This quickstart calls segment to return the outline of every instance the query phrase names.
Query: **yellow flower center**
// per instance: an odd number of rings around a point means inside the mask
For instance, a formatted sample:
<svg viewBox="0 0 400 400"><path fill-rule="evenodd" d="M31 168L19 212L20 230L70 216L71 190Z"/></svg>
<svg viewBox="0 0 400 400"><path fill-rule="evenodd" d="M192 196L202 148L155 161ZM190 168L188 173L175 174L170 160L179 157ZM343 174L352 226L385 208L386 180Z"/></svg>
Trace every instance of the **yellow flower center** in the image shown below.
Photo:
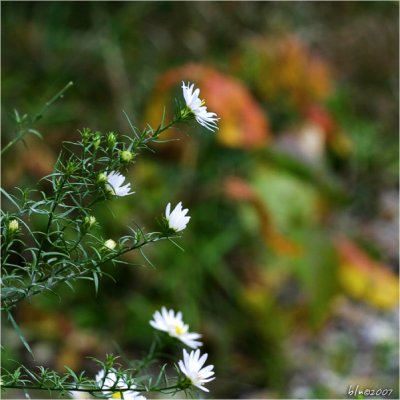
<svg viewBox="0 0 400 400"><path fill-rule="evenodd" d="M177 335L181 335L185 332L184 331L183 327L176 325L175 327L175 331Z"/></svg>
<svg viewBox="0 0 400 400"><path fill-rule="evenodd" d="M122 394L121 396L121 392L115 392L117 393L113 393L111 397L111 398L118 399L123 399Z"/></svg>

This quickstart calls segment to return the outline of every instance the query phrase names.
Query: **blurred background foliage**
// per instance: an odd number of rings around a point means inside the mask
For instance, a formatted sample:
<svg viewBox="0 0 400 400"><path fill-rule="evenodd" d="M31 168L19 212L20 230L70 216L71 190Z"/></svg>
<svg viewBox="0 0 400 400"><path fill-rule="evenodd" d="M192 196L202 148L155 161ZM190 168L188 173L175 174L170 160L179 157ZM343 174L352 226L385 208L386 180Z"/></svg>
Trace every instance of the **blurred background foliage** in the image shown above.
<svg viewBox="0 0 400 400"><path fill-rule="evenodd" d="M66 288L57 289L62 301L54 296L41 297L20 306L16 315L40 363L62 370L64 365L80 370L94 368L85 357L116 351L114 340L131 359L143 355L152 338L148 322L153 312L163 305L180 309L193 330L204 333L205 348L216 367L216 380L210 384L213 397L236 398L320 398L345 397L349 385L393 389L392 398L398 398L398 207L398 3L389 2L2 2L2 145L13 137L12 109L32 114L71 79L75 84L36 126L46 139L28 138L26 148L20 144L2 158L2 180L4 188L32 185L51 170L63 140L78 139L77 129L87 126L94 130L129 133L124 109L136 125L157 124L164 109L171 114L175 98L181 99L180 82L189 80L199 86L210 110L221 116L219 133L213 134L197 126L183 126L165 135L182 140L155 147L156 153L141 154L128 176L137 194L94 211L105 238L118 238L132 221L151 230L167 202L181 201L190 208L191 221L180 242L185 252L165 243L149 248L146 253L156 268L149 267L137 253L126 256L139 267L109 269L116 280L103 279L98 297L89 283L78 283L75 293ZM23 360L26 354L3 319L3 366L12 366L10 359Z"/></svg>

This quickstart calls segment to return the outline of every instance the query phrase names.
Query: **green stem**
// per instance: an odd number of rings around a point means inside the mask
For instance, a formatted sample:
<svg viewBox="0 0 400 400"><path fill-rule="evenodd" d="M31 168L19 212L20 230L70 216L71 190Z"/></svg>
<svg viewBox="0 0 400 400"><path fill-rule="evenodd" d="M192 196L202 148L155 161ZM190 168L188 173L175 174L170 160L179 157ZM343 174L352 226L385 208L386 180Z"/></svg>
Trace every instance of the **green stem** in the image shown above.
<svg viewBox="0 0 400 400"><path fill-rule="evenodd" d="M4 153L15 144L18 142L23 139L23 138L27 132L25 129L22 129L17 136L6 145L1 151L1 156Z"/></svg>
<svg viewBox="0 0 400 400"><path fill-rule="evenodd" d="M69 82L68 82L66 86L62 89L54 96L47 102L46 102L44 107L36 114L35 115L32 120L32 124L36 122L43 117L43 116L48 109L50 107L59 99L63 97L64 93L71 87L73 86L73 82L71 81Z"/></svg>
<svg viewBox="0 0 400 400"><path fill-rule="evenodd" d="M64 93L74 84L71 80L69 83L54 96L50 100L46 102L44 106L39 112L35 114L30 122L29 127L25 126L26 127L21 128L17 136L6 145L1 151L1 156L10 148L18 142L23 139L25 135L29 132L29 128L30 128L39 120L40 120L48 109L50 107L59 99L63 97Z"/></svg>
<svg viewBox="0 0 400 400"><path fill-rule="evenodd" d="M181 114L179 116L166 125L161 124L150 136L148 130L144 130L141 136L136 135L137 139L137 141L135 145L135 148L139 148L144 145L145 145L151 141L157 140L160 135L165 131L175 124L183 121ZM124 112L125 115L128 121L128 122L134 132L134 128L127 114Z"/></svg>
<svg viewBox="0 0 400 400"><path fill-rule="evenodd" d="M40 247L38 251L33 273L32 278L32 283L34 283L34 279L36 272L37 269L39 265L42 251L43 251L44 243L48 236L51 224L53 220L55 211L59 203L59 199L61 195L64 185L66 181L66 177L64 176L61 182L56 195L53 202L45 232L44 236L42 239Z"/></svg>
<svg viewBox="0 0 400 400"><path fill-rule="evenodd" d="M59 284L71 279L75 279L87 273L92 270L97 268L103 265L108 262L113 260L128 252L138 249L148 244L156 242L160 240L167 239L169 238L169 236L163 237L157 237L144 241L140 243L127 248L104 259L99 262L93 266L87 267L83 264L83 270L77 274L68 275L52 283L52 285L30 292L25 293L20 295L20 297L3 305L3 308L8 310L12 308L21 301L27 298L29 298L44 291L46 289L50 289ZM38 283L45 282L51 278L54 274L50 275L47 275L34 283ZM64 266L57 272L57 276L70 267L68 266Z"/></svg>
<svg viewBox="0 0 400 400"><path fill-rule="evenodd" d="M183 382L172 386L163 387L158 389L153 387L147 388L140 388L136 387L135 389L129 388L118 388L118 390L114 390L111 388L103 388L101 389L97 387L92 389L87 388L73 387L63 387L65 388L43 386L43 385L38 386L28 385L6 385L1 385L1 389L19 389L56 391L74 391L91 393L108 392L116 393L123 392L131 391L133 390L139 392L162 392L169 391L177 389L184 390L188 388L191 385L184 380Z"/></svg>

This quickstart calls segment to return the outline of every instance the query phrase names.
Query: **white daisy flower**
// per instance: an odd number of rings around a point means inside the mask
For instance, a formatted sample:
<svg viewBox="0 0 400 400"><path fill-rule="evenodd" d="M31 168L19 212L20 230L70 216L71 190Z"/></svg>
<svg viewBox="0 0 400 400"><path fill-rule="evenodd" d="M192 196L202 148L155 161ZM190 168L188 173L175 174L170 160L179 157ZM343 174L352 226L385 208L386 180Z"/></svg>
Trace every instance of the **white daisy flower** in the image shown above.
<svg viewBox="0 0 400 400"><path fill-rule="evenodd" d="M194 91L194 84L190 85L190 82L188 82L187 87L183 81L182 83L183 95L187 106L190 110L199 124L203 126L212 131L215 131L215 129L218 129L217 124L218 119L215 113L207 111L204 100L200 100L199 95L200 91L198 88Z"/></svg>
<svg viewBox="0 0 400 400"><path fill-rule="evenodd" d="M183 362L181 359L178 364L182 372L190 381L194 386L204 391L209 392L209 390L202 385L215 379L213 370L215 366L211 365L202 368L209 354L203 354L200 358L200 350L193 351L189 354L183 349Z"/></svg>
<svg viewBox="0 0 400 400"><path fill-rule="evenodd" d="M161 312L157 311L153 314L153 319L149 322L152 327L158 330L168 333L170 336L178 339L188 346L195 349L203 344L199 341L195 339L201 338L200 334L192 332L193 333L188 332L189 326L183 323L182 317L182 313L178 312L175 314L174 310L168 310L164 307L162 307Z"/></svg>
<svg viewBox="0 0 400 400"><path fill-rule="evenodd" d="M127 389L128 387L123 377L118 377L114 369L110 369L105 377L105 370L99 371L96 376L95 379L100 389L111 389L115 390L122 389ZM130 400L146 400L146 398L138 392L133 390L124 391L121 396L121 392L112 393L112 391L107 390L102 392L103 394L109 396L111 395L110 399L111 398ZM131 384L130 389L134 389L137 387Z"/></svg>
<svg viewBox="0 0 400 400"><path fill-rule="evenodd" d="M181 231L185 229L191 217L186 215L189 209L182 210L182 202L179 202L172 212L170 211L171 205L169 202L166 208L165 213L169 228L177 232Z"/></svg>
<svg viewBox="0 0 400 400"><path fill-rule="evenodd" d="M121 174L120 173L115 171L112 171L106 175L107 183L106 181L105 187L107 191L113 195L118 196L126 196L134 193L135 192L130 192L131 186L130 188L130 183L126 184L127 185L122 186L125 180L125 177Z"/></svg>

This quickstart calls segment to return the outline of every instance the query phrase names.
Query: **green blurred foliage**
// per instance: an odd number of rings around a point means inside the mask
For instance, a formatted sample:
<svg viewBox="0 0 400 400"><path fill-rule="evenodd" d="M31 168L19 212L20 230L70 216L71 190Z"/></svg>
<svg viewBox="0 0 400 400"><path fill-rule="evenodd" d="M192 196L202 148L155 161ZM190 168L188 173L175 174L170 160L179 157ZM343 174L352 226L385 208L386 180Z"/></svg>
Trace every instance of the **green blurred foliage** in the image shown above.
<svg viewBox="0 0 400 400"><path fill-rule="evenodd" d="M375 311L372 302L354 301L340 284L340 257L334 240L341 234L360 243L367 253L374 247L374 255L392 274L399 258L363 230L366 221L378 221L384 211L379 196L398 190L398 4L389 2L78 2L2 2L2 43L3 145L13 138L12 111L34 112L70 79L76 84L45 116L37 128L45 137L44 142L28 140L28 151L21 145L3 157L3 184L7 189L32 184L49 170L63 140L77 138L77 130L87 125L94 130L128 133L130 129L121 110L125 110L137 126L147 123L143 116L157 99L153 89L167 71L191 62L209 66L242 82L270 122L271 143L262 144L256 149L226 147L215 135L194 126L181 128L179 145L158 145L155 153L140 154L128 177L136 194L94 211L104 238L119 238L131 223L152 230L168 202L184 201L192 218L180 244L184 252L167 242L144 250L155 269L139 254L127 258L138 267L105 267L115 280L102 279L97 298L90 284L78 283L74 293L64 286L57 291L62 300L49 296L38 298L17 313L20 323L35 346L45 340L49 326L55 325L57 350L45 361L60 369L65 363L76 369L90 368L84 357L114 351L113 340L132 358L145 352L153 334L148 323L154 311L163 305L181 310L192 330L204 333L205 349L216 368L217 379L210 385L213 397L294 397L299 387L306 384L308 398L326 398L344 395L348 382L355 384L362 378L372 387L390 386L397 390L396 340L385 349L367 347L368 353L375 352L371 375L358 370L360 357L366 347L358 333L359 325L350 318L354 306L378 318L393 318L393 308ZM336 126L326 130L322 149L311 161L298 150L298 134L309 123L308 106L321 106ZM326 68L328 84L321 92L314 76L305 74L314 58ZM238 196L227 190L227 179L238 176L244 183ZM334 390L321 371L329 371L342 378ZM344 341L331 346L328 335L344 330ZM173 104L172 90L179 97L179 82L171 89L168 107ZM294 48L291 56L282 43L282 37ZM35 324L29 319L33 309L38 316ZM66 332L58 327L67 324Z"/></svg>

